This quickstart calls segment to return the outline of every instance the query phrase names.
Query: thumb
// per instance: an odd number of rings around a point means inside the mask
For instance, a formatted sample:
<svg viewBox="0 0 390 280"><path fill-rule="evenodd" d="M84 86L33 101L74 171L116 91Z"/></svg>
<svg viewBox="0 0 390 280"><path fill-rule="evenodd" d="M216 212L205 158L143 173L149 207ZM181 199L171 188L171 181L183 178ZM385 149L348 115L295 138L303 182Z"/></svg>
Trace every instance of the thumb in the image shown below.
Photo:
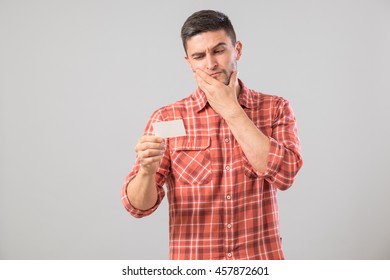
<svg viewBox="0 0 390 280"><path fill-rule="evenodd" d="M229 83L229 87L233 87L235 86L238 74L238 71L236 70L234 71L233 71L230 77Z"/></svg>

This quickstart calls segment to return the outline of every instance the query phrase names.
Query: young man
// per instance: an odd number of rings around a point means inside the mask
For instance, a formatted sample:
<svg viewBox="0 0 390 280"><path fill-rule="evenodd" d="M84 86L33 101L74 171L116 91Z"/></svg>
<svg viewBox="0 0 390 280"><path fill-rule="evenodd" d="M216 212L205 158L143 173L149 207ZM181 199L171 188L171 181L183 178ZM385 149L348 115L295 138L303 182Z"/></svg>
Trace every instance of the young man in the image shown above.
<svg viewBox="0 0 390 280"><path fill-rule="evenodd" d="M169 205L170 259L284 259L279 232L276 191L289 189L302 164L294 115L287 101L282 98L263 94L246 88L243 82L237 78L237 63L242 53L242 43L236 40L235 30L227 16L219 12L207 10L197 12L190 16L183 25L181 34L186 55L185 58L194 74L198 87L189 97L155 111L146 126L145 133L136 146L137 159L133 169L127 177L122 190L122 201L126 209L135 217L144 217L155 211L166 193L162 185L166 184ZM154 134L153 123L181 119L187 135L164 139Z"/></svg>

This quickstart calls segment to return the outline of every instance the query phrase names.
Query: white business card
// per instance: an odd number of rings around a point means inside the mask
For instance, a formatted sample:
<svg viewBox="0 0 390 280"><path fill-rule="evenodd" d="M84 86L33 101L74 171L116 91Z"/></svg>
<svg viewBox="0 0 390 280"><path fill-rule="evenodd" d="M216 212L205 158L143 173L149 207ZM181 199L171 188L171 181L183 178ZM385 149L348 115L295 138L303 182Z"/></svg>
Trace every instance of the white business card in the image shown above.
<svg viewBox="0 0 390 280"><path fill-rule="evenodd" d="M184 136L186 135L186 133L183 120L179 118L179 120L168 121L160 122L153 123L153 127L155 135L158 136L165 138L169 138L173 137Z"/></svg>

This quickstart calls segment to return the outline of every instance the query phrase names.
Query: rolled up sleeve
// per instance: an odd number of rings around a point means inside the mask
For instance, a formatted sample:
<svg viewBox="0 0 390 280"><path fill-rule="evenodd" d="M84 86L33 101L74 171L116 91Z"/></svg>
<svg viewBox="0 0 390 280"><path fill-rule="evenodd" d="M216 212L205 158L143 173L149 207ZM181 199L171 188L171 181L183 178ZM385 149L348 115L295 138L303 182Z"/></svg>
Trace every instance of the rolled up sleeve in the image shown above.
<svg viewBox="0 0 390 280"><path fill-rule="evenodd" d="M299 170L303 166L303 161L300 152L300 142L297 131L296 120L291 107L288 101L280 98L274 117L272 127L272 134L269 138L270 142L270 147L267 162L267 168L265 172L259 172L252 167L245 157L246 168L250 169L251 176L262 177L280 190L286 190L291 187Z"/></svg>
<svg viewBox="0 0 390 280"><path fill-rule="evenodd" d="M136 163L133 169L126 178L122 188L121 195L121 200L126 210L133 216L137 218L141 218L147 216L151 214L157 209L165 195L165 192L162 185L160 185L161 183L161 179L159 180L159 174L156 174L156 182L158 179L160 182L160 184L156 183L157 193L158 195L156 203L153 207L147 210L141 210L134 207L129 200L127 194L127 187L129 183L136 175L139 169L139 163Z"/></svg>

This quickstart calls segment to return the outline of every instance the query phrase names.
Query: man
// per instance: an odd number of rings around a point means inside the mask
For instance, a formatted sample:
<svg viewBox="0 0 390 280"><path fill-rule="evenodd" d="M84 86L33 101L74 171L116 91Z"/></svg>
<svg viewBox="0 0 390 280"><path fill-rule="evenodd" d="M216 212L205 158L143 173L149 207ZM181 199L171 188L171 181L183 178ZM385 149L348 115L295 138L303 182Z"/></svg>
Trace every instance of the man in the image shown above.
<svg viewBox="0 0 390 280"><path fill-rule="evenodd" d="M303 162L299 153L299 142L293 112L285 99L256 92L247 88L237 77L237 62L242 54L242 43L236 40L235 30L227 16L219 12L207 10L197 12L190 16L183 25L181 34L186 55L185 58L194 74L198 87L189 97L157 110L151 117L142 136L136 146L137 159L133 169L127 177L122 190L122 201L126 209L135 217L144 217L156 210L165 194L162 186L166 183L169 205L170 259L284 259L279 229L276 190L288 190ZM172 120L182 120L187 135L164 139L154 134L153 123Z"/></svg>

